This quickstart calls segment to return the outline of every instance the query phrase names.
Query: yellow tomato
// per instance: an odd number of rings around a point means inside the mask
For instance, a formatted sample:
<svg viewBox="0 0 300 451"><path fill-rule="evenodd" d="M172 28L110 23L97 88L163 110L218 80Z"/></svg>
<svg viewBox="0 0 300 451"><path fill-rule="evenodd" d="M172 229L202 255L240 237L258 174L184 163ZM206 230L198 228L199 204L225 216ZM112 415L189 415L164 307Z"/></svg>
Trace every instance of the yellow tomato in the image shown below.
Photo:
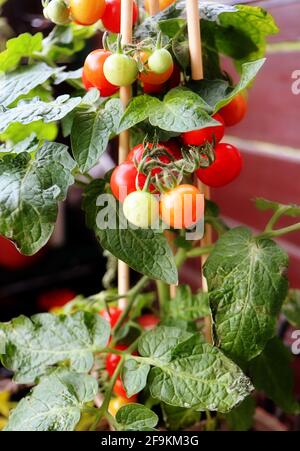
<svg viewBox="0 0 300 451"><path fill-rule="evenodd" d="M161 11L163 10L175 2L177 0L159 0L159 10ZM144 3L146 11L149 13L150 9L149 2L149 0L145 0L145 3Z"/></svg>
<svg viewBox="0 0 300 451"><path fill-rule="evenodd" d="M131 403L131 401L125 398L121 397L116 397L111 399L109 405L108 410L110 414L114 417L115 417L119 409L123 406Z"/></svg>

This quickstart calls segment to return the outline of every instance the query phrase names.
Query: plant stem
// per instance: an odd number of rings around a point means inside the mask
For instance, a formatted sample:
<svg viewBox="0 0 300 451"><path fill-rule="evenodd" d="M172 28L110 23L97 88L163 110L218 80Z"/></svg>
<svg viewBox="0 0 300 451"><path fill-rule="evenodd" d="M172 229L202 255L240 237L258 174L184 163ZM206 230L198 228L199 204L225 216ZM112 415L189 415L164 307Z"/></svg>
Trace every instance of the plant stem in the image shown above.
<svg viewBox="0 0 300 451"><path fill-rule="evenodd" d="M128 300L127 304L125 308L119 318L117 322L112 331L112 335L116 334L116 333L120 328L124 321L127 317L135 300L135 298L146 284L150 281L149 280L148 276L143 276L137 283L136 285L129 290L126 296Z"/></svg>
<svg viewBox="0 0 300 451"><path fill-rule="evenodd" d="M170 299L170 286L165 283L159 280L157 280L156 283L158 295L158 297L161 313L163 313L165 303Z"/></svg>
<svg viewBox="0 0 300 451"><path fill-rule="evenodd" d="M289 209L291 207L283 206L277 210L270 219L265 228L265 232L269 232L273 230L273 228L276 223L285 212L285 211Z"/></svg>
<svg viewBox="0 0 300 451"><path fill-rule="evenodd" d="M175 256L175 261L177 268L180 268L183 264L187 258L187 253L186 249L182 248L179 248Z"/></svg>
<svg viewBox="0 0 300 451"><path fill-rule="evenodd" d="M187 252L187 257L189 258L193 258L208 254L213 250L214 245L207 245L209 246L198 247L194 248Z"/></svg>
<svg viewBox="0 0 300 451"><path fill-rule="evenodd" d="M277 237L290 233L300 230L300 222L286 227L275 230L266 231L259 235L258 234L258 238L273 238Z"/></svg>

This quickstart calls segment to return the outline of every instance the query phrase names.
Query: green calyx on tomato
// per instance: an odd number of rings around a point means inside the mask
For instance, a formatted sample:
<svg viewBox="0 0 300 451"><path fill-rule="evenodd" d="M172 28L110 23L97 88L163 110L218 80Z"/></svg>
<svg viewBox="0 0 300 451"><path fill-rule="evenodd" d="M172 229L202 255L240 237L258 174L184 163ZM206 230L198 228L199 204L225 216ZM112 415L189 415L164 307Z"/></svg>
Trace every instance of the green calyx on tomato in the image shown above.
<svg viewBox="0 0 300 451"><path fill-rule="evenodd" d="M137 227L145 229L155 225L159 219L159 203L154 195L144 191L135 191L128 195L125 199L123 205L123 209L124 215L129 222Z"/></svg>
<svg viewBox="0 0 300 451"><path fill-rule="evenodd" d="M44 2L43 4L44 6L43 13L45 17L46 18L50 20L54 23L58 25L65 25L71 22L70 13L70 11L65 1L63 0L52 0L49 2Z"/></svg>
<svg viewBox="0 0 300 451"><path fill-rule="evenodd" d="M238 177L242 169L243 162L242 157L240 153L237 148L229 144L223 143L219 143L215 149L215 160L209 167L205 168L201 168L196 171L197 176L201 182L211 187L215 187L215 188L224 186L231 182Z"/></svg>

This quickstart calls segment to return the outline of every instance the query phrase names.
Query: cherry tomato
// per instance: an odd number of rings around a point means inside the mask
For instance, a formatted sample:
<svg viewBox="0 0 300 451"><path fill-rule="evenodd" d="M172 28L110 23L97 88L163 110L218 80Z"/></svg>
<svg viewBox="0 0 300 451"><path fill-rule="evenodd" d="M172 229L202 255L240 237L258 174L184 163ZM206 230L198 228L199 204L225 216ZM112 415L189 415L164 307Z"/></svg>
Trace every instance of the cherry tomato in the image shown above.
<svg viewBox="0 0 300 451"><path fill-rule="evenodd" d="M167 49L161 48L163 49L158 49L156 50L149 56L148 61L148 66L150 70L158 74L162 74L171 69L172 67L172 73L173 71L173 59L170 53Z"/></svg>
<svg viewBox="0 0 300 451"><path fill-rule="evenodd" d="M114 373L121 358L121 356L116 354L108 353L106 357L106 369L110 376L111 377L112 377ZM117 345L116 344L115 349L120 350L122 351L127 349L128 347L124 345Z"/></svg>
<svg viewBox="0 0 300 451"><path fill-rule="evenodd" d="M139 144L132 149L129 153L127 159L136 163L139 164L143 157L145 152L150 151L153 147L153 143L148 143L146 150L143 144ZM157 146L161 148L166 152L172 157L176 159L181 159L182 155L179 148L175 146L176 145L172 142L169 143L158 143ZM172 159L165 155L161 155L159 158L160 161L164 163L169 163ZM151 177L161 172L161 168L154 168L151 172ZM150 156L147 160L148 161L150 160Z"/></svg>
<svg viewBox="0 0 300 451"><path fill-rule="evenodd" d="M39 296L37 301L39 309L44 311L48 311L57 308L62 307L70 301L76 297L76 293L68 288L59 289L48 291L43 293Z"/></svg>
<svg viewBox="0 0 300 451"><path fill-rule="evenodd" d="M176 87L180 84L181 80L181 71L179 67L175 62L173 66L173 71L170 77L167 81L166 86L167 84L167 90L169 90Z"/></svg>
<svg viewBox="0 0 300 451"><path fill-rule="evenodd" d="M155 328L160 321L160 318L153 314L145 314L138 318L137 320L138 324L142 327L147 331L152 329Z"/></svg>
<svg viewBox="0 0 300 451"><path fill-rule="evenodd" d="M240 153L237 148L229 144L221 143L216 146L215 151L215 161L207 168L201 168L196 171L197 177L205 184L211 187L220 187L225 185L237 178L240 173L242 169L242 158Z"/></svg>
<svg viewBox="0 0 300 451"><path fill-rule="evenodd" d="M144 82L142 86L143 88L144 93L149 94L161 94L164 92L165 88L165 84L159 85L152 84L146 83Z"/></svg>
<svg viewBox="0 0 300 451"><path fill-rule="evenodd" d="M136 394L129 398L127 396L126 391L120 378L121 377L118 377L114 386L113 391L116 395L121 397L127 400L132 403L135 402L136 402L137 398Z"/></svg>
<svg viewBox="0 0 300 451"><path fill-rule="evenodd" d="M115 33L120 33L121 11L121 0L106 0L106 6L105 11L101 19L104 27L109 31ZM133 20L132 24L134 25L137 21L138 17L138 9L137 5L135 1L133 1Z"/></svg>
<svg viewBox="0 0 300 451"><path fill-rule="evenodd" d="M215 143L219 143L224 136L225 130L224 122L221 116L217 113L211 117L222 124L219 126L212 126L200 129L182 133L181 136L183 143L186 145L202 146L207 142L212 143L215 138Z"/></svg>
<svg viewBox="0 0 300 451"><path fill-rule="evenodd" d="M148 68L147 63L149 59L150 55L150 53L146 52L140 52L139 57L141 61L145 64L145 71L140 73L139 77L143 84L144 83L152 85L161 85L167 81L171 76L173 72L173 63L169 68L169 69L164 72L159 74L152 71Z"/></svg>
<svg viewBox="0 0 300 451"><path fill-rule="evenodd" d="M138 73L138 69L136 61L131 57L124 54L116 53L110 56L105 60L103 68L105 78L112 84L116 86L128 86L132 84L136 80Z"/></svg>
<svg viewBox="0 0 300 451"><path fill-rule="evenodd" d="M199 190L194 185L183 184L163 194L161 198L160 207L160 212L162 220L171 227L179 229L190 227L198 222L204 215L204 199Z"/></svg>
<svg viewBox="0 0 300 451"><path fill-rule="evenodd" d="M88 80L84 70L83 68L82 77L82 81L84 86L87 91L92 88L94 87L92 83Z"/></svg>
<svg viewBox="0 0 300 451"><path fill-rule="evenodd" d="M114 93L118 91L118 87L114 86L106 79L103 71L103 67L105 62L110 55L111 57L111 52L107 51L103 49L99 49L90 53L86 59L84 65L84 70L83 72L84 76L90 84L100 90L101 96L106 97L113 95Z"/></svg>
<svg viewBox="0 0 300 451"><path fill-rule="evenodd" d="M70 11L67 5L64 0L51 0L45 7L43 11L44 16L48 19L52 21L54 23L58 25L64 25L69 23L70 21Z"/></svg>
<svg viewBox="0 0 300 451"><path fill-rule="evenodd" d="M137 227L141 228L146 229L156 224L158 220L159 216L159 203L155 196L147 192L141 191L136 191L131 193L126 197L124 201L123 208L124 215L129 222Z"/></svg>
<svg viewBox="0 0 300 451"><path fill-rule="evenodd" d="M161 11L169 6L175 2L177 0L159 0L159 10ZM145 0L145 8L148 13L150 12L150 0Z"/></svg>
<svg viewBox="0 0 300 451"><path fill-rule="evenodd" d="M105 0L70 0L70 6L71 14L75 22L81 25L91 25L97 22L102 17L105 10Z"/></svg>
<svg viewBox="0 0 300 451"><path fill-rule="evenodd" d="M110 184L111 190L116 199L117 199L121 202L124 202L125 198L131 193L137 190L136 185L136 180L137 178L139 188L143 189L147 178L145 174L140 173L138 174L136 167L132 161L126 161L115 168L111 176ZM149 189L150 193L155 191L155 187L150 184Z"/></svg>
<svg viewBox="0 0 300 451"><path fill-rule="evenodd" d="M248 109L247 99L245 93L240 93L235 96L231 102L219 110L219 113L222 117L226 126L233 126L239 123L244 118L246 114Z"/></svg>
<svg viewBox="0 0 300 451"><path fill-rule="evenodd" d="M26 256L20 253L17 249L13 242L9 240L4 237L0 236L0 265L6 268L11 270L23 268L34 264L41 255L41 251L33 256Z"/></svg>
<svg viewBox="0 0 300 451"><path fill-rule="evenodd" d="M119 318L122 313L122 311L120 308L111 306L113 307L109 307L109 313L104 309L100 311L100 315L110 323L111 328L113 328L116 324Z"/></svg>
<svg viewBox="0 0 300 451"><path fill-rule="evenodd" d="M110 400L108 410L110 414L114 417L115 417L119 409L125 405L136 402L137 401L137 397L133 397L129 399L127 398L119 397L115 397Z"/></svg>

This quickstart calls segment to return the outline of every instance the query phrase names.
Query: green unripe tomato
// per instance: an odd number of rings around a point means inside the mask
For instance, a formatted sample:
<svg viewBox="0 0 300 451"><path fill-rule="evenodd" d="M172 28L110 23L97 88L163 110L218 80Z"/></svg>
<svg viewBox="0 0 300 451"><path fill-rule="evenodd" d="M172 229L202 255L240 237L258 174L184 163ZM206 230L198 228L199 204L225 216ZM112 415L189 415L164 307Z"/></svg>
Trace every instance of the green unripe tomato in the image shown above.
<svg viewBox="0 0 300 451"><path fill-rule="evenodd" d="M64 0L53 0L44 8L43 13L46 18L50 20L54 23L58 25L64 25L70 23L70 12Z"/></svg>
<svg viewBox="0 0 300 451"><path fill-rule="evenodd" d="M151 55L148 60L148 65L150 70L156 73L161 74L162 74L169 70L173 65L173 60L171 55L169 51L165 49L156 49Z"/></svg>
<svg viewBox="0 0 300 451"><path fill-rule="evenodd" d="M144 229L148 228L157 223L159 216L159 203L155 196L147 192L139 191L135 191L128 195L125 199L123 205L123 211L126 218L129 222L136 226Z"/></svg>
<svg viewBox="0 0 300 451"><path fill-rule="evenodd" d="M116 86L128 86L132 84L136 80L138 73L138 69L136 61L131 57L120 53L116 53L108 57L105 61L103 68L104 74L106 79L112 84Z"/></svg>

